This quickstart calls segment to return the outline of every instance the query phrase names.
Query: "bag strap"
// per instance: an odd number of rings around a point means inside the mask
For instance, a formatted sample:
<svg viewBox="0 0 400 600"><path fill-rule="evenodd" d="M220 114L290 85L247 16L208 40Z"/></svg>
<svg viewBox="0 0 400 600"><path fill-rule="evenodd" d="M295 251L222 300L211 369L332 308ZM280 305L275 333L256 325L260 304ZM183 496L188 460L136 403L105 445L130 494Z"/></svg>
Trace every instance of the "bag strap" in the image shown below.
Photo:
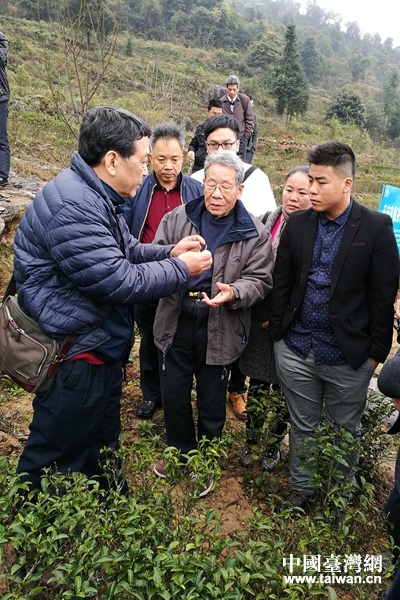
<svg viewBox="0 0 400 600"><path fill-rule="evenodd" d="M48 378L54 377L59 368L61 363L65 358L77 336L78 335L67 335L64 339L53 362L50 366L48 372Z"/></svg>
<svg viewBox="0 0 400 600"><path fill-rule="evenodd" d="M244 183L248 178L258 167L257 167L254 165L252 165L245 173L244 178L242 183Z"/></svg>
<svg viewBox="0 0 400 600"><path fill-rule="evenodd" d="M239 92L238 94L238 97L240 101L242 108L243 112L243 116L245 114L246 108L244 104L244 101L242 96Z"/></svg>
<svg viewBox="0 0 400 600"><path fill-rule="evenodd" d="M3 302L6 300L8 296L15 296L16 292L16 283L15 278L13 273L11 278L9 282L1 302Z"/></svg>

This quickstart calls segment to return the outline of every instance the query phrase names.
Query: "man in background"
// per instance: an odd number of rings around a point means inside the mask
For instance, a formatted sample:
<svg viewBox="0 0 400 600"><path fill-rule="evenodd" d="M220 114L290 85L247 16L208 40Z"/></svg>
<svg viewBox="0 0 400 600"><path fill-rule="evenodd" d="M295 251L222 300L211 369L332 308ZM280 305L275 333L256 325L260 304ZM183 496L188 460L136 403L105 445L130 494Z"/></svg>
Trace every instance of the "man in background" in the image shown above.
<svg viewBox="0 0 400 600"><path fill-rule="evenodd" d="M194 161L191 172L194 173L199 170L203 169L205 160L207 155L207 151L204 134L204 129L205 121L203 123L197 126L193 137L188 147L187 158L192 161ZM209 101L207 111L208 119L214 116L222 114L222 104L221 100L214 98Z"/></svg>
<svg viewBox="0 0 400 600"><path fill-rule="evenodd" d="M254 122L253 113L249 97L245 94L239 94L239 88L240 84L239 80L236 76L232 75L227 78L226 83L227 93L221 97L222 107L223 114L231 116L237 120L239 124L239 136L240 142L238 152L239 156L244 162L248 141L253 132L254 126Z"/></svg>
<svg viewBox="0 0 400 600"><path fill-rule="evenodd" d="M0 32L0 187L8 184L8 181L10 169L10 162L11 156L9 142L7 132L8 109L10 94L7 72L8 50L8 42L3 32Z"/></svg>
<svg viewBox="0 0 400 600"><path fill-rule="evenodd" d="M244 187L241 199L247 211L256 216L264 215L266 211L272 210L276 210L276 204L272 189L268 177L265 172L255 166L244 163L245 176L244 177ZM240 132L240 128L238 122L231 116L221 114L206 121L204 125L204 133L206 141L207 153L210 154L219 150L229 151L238 153L240 142L239 138ZM192 174L192 177L201 183L204 179L204 169Z"/></svg>
<svg viewBox="0 0 400 600"><path fill-rule="evenodd" d="M159 224L165 214L197 197L202 196L203 188L199 183L181 172L183 161L184 135L181 129L174 123L162 123L154 127L150 139L150 160L154 169L144 180L135 197L127 202L123 213L133 236L144 244L152 244ZM151 418L157 408L162 406L159 374L158 353L154 344L153 329L154 320L159 300L155 299L134 305L134 318L141 332L141 340L139 353L140 371L140 383L142 394L142 401L137 410L137 416L141 418Z"/></svg>

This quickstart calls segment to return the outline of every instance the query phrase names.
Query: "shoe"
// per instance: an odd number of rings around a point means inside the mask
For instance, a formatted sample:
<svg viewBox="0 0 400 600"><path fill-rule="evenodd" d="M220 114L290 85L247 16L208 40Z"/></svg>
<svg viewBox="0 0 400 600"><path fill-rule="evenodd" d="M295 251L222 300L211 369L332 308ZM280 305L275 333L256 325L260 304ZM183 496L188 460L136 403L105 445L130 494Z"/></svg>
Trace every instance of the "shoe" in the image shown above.
<svg viewBox="0 0 400 600"><path fill-rule="evenodd" d="M283 510L288 509L301 509L306 510L309 504L311 496L306 496L300 492L295 490L292 490L289 495L280 502L275 505L274 512L276 514L280 514Z"/></svg>
<svg viewBox="0 0 400 600"><path fill-rule="evenodd" d="M246 444L240 458L240 461L243 467L248 468L249 468L254 465L254 460L252 456L253 452L249 445Z"/></svg>
<svg viewBox="0 0 400 600"><path fill-rule="evenodd" d="M199 486L200 485L195 483L198 478L196 474L192 472L189 477L193 480L193 488L195 488L190 493L191 497L195 495L200 498L207 496L211 490L213 486L214 482L214 476L212 473L209 479L204 485L203 489L199 492L198 490Z"/></svg>
<svg viewBox="0 0 400 600"><path fill-rule="evenodd" d="M143 401L139 406L137 410L137 417L142 418L146 418L144 419L150 418L153 416L157 408L161 408L161 404L155 401L149 401L151 400L147 401Z"/></svg>
<svg viewBox="0 0 400 600"><path fill-rule="evenodd" d="M282 459L282 454L280 448L275 444L266 449L264 457L262 461L262 469L265 471L273 471Z"/></svg>
<svg viewBox="0 0 400 600"><path fill-rule="evenodd" d="M154 466L153 470L155 474L159 477L165 479L167 475L167 467L166 467L164 459L162 459Z"/></svg>
<svg viewBox="0 0 400 600"><path fill-rule="evenodd" d="M230 400L233 406L233 411L236 417L242 420L247 420L246 403L247 402L245 393L239 393L234 391L228 393L229 400Z"/></svg>
<svg viewBox="0 0 400 600"><path fill-rule="evenodd" d="M0 178L0 187L3 187L8 185L8 178Z"/></svg>

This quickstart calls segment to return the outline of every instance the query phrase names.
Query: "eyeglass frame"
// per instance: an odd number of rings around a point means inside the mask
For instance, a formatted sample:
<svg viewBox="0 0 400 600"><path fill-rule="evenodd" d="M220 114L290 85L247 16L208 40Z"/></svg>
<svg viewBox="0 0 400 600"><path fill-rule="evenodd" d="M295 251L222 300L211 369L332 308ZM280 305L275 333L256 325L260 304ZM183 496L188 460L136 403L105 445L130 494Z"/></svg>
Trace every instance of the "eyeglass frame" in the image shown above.
<svg viewBox="0 0 400 600"><path fill-rule="evenodd" d="M212 147L212 149L216 149L217 152L221 147L224 150L230 150L233 146L235 144L240 140L237 140L233 142L225 142L221 143L213 142L206 142L206 144L208 147ZM229 147L225 147L224 149L224 145L226 145Z"/></svg>
<svg viewBox="0 0 400 600"><path fill-rule="evenodd" d="M203 188L208 191L212 193L216 192L217 187L222 195L231 193L235 187L236 189L240 186L236 185L232 185L229 190L227 189L224 190L221 186L227 184L221 184L203 183Z"/></svg>

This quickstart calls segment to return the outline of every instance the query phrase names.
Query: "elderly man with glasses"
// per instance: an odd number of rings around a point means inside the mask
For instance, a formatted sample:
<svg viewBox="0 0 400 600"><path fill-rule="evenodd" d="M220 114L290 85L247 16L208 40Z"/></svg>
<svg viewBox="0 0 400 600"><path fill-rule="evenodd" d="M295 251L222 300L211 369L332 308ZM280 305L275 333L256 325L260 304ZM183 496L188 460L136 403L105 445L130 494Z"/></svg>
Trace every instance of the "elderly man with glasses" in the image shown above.
<svg viewBox="0 0 400 600"><path fill-rule="evenodd" d="M268 211L276 210L276 205L268 176L261 169L246 163L242 163L244 170L244 187L241 199L247 211L256 216L264 215ZM204 129L207 151L209 155L220 150L236 154L239 149L239 125L236 119L231 116L219 115L210 118L206 123ZM230 368L231 373L228 388L228 397L232 405L235 416L243 421L247 419L246 405L247 401L246 375L241 372L238 359ZM191 176L202 183L204 179L204 169Z"/></svg>
<svg viewBox="0 0 400 600"><path fill-rule="evenodd" d="M234 153L221 151L208 156L205 163L204 195L164 216L156 233L155 242L159 244L170 244L186 235L201 234L213 258L213 267L204 272L203 276L192 278L186 292L179 292L161 300L158 307L154 327L155 343L160 352L162 396L168 445L177 447L183 455L197 447L197 440L220 438L224 424L226 409L227 367L239 357L247 343L250 324L250 307L265 298L271 288L272 249L265 229L260 221L249 214L240 200L243 190L244 167L242 162ZM193 375L196 379L198 419L197 439L192 415L191 396ZM165 477L165 464L161 460L154 468L157 475ZM211 480L201 494L207 494L213 485Z"/></svg>

